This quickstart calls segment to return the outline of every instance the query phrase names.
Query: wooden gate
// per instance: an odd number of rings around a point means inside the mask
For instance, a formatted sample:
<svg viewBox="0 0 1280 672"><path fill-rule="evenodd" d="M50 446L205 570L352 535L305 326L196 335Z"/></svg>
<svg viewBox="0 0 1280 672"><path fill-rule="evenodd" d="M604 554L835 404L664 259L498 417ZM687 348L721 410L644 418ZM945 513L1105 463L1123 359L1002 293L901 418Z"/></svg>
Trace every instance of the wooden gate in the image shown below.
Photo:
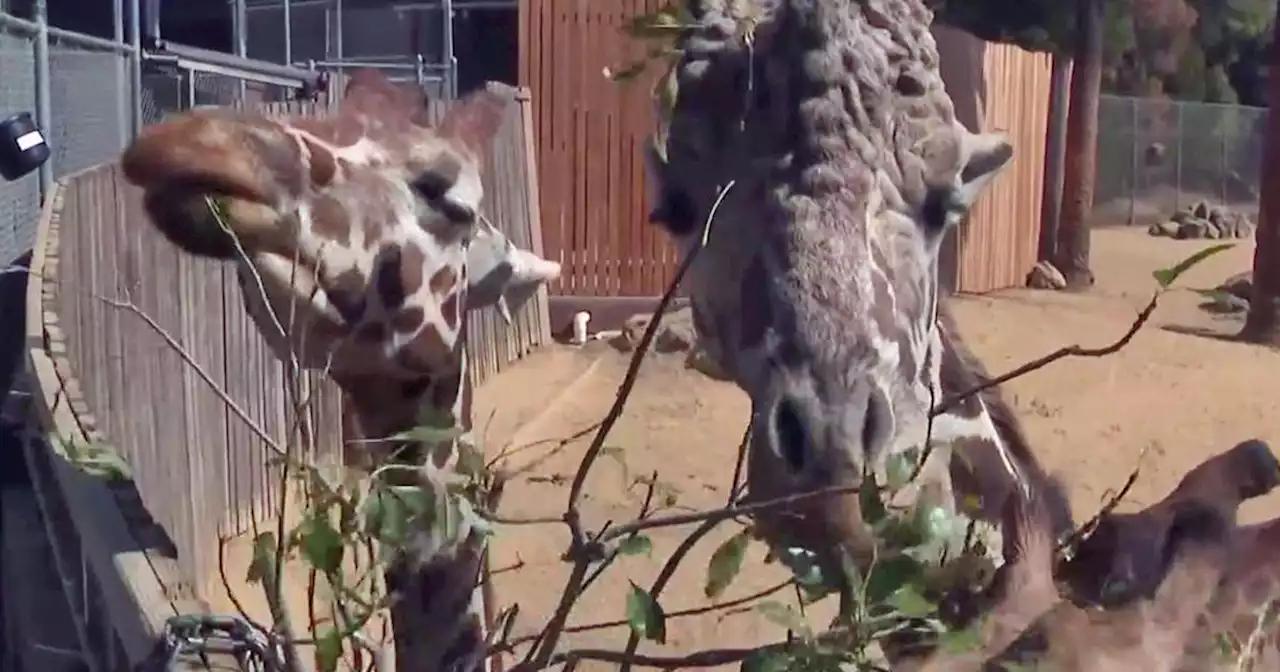
<svg viewBox="0 0 1280 672"><path fill-rule="evenodd" d="M564 264L562 278L550 288L553 294L581 297L651 297L662 293L677 267L675 252L658 228L648 223L641 146L652 125L649 93L656 71L627 84L612 83L604 74L605 67L622 67L641 55L635 43L618 32L628 18L660 7L664 0L520 0L520 84L531 89L545 253ZM1049 56L1024 52L1013 46L990 44L954 30L939 29L939 45L948 89L977 125L1005 130L1013 136L1016 151L1013 163L976 206L964 236L949 250L948 284L961 291L986 291L1020 284L1036 258L1050 67ZM595 310L606 301L586 301Z"/></svg>

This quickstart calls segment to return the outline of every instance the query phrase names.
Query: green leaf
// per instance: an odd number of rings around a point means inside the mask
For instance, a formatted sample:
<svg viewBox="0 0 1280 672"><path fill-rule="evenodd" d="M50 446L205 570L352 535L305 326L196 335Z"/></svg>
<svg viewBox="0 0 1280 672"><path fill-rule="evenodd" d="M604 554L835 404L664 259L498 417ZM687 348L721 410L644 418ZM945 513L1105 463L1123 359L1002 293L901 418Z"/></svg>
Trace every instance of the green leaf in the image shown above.
<svg viewBox="0 0 1280 672"><path fill-rule="evenodd" d="M812 632L802 616L794 609L789 606L776 601L763 601L756 606L756 610L767 620L806 639L811 638Z"/></svg>
<svg viewBox="0 0 1280 672"><path fill-rule="evenodd" d="M740 672L787 672L793 660L791 655L781 651L774 650L756 651L740 665Z"/></svg>
<svg viewBox="0 0 1280 672"><path fill-rule="evenodd" d="M892 491L897 491L908 484L917 465L918 457L916 451L912 450L888 456L886 463L886 486Z"/></svg>
<svg viewBox="0 0 1280 672"><path fill-rule="evenodd" d="M485 518L476 511L471 501L464 496L455 496L459 517L459 529L465 529L470 534L476 534L482 537L486 537L492 535L492 528L489 520Z"/></svg>
<svg viewBox="0 0 1280 672"><path fill-rule="evenodd" d="M458 474L470 478L478 478L486 475L487 471L486 461L483 451L472 442L465 434L459 438L456 444L458 455L456 470Z"/></svg>
<svg viewBox="0 0 1280 672"><path fill-rule="evenodd" d="M341 634L337 630L329 629L315 639L315 661L319 672L335 672L343 652L343 640Z"/></svg>
<svg viewBox="0 0 1280 672"><path fill-rule="evenodd" d="M931 615L936 611L936 606L929 600L914 586L904 585L892 594L887 601L889 605L905 616L919 618Z"/></svg>
<svg viewBox="0 0 1280 672"><path fill-rule="evenodd" d="M418 486L390 486L378 484L364 503L364 530L366 534L389 546L402 546L412 525L421 524L430 524L435 510L435 503L426 488Z"/></svg>
<svg viewBox="0 0 1280 672"><path fill-rule="evenodd" d="M648 64L648 60L639 60L628 64L620 70L616 70L607 66L603 69L603 73L606 78L612 81L621 83L631 81L639 77L647 68Z"/></svg>
<svg viewBox="0 0 1280 672"><path fill-rule="evenodd" d="M328 576L338 573L341 567L344 551L343 539L331 523L328 509L322 509L307 518L295 529L294 534L303 556L315 569Z"/></svg>
<svg viewBox="0 0 1280 672"><path fill-rule="evenodd" d="M390 438L394 440L419 442L431 445L453 441L462 436L463 430L457 427L436 427L425 425L420 425L407 431L396 434Z"/></svg>
<svg viewBox="0 0 1280 672"><path fill-rule="evenodd" d="M713 599L721 595L741 571L747 548L750 541L750 536L748 530L743 530L729 538L718 547L711 557L708 566L704 591L704 595L709 599Z"/></svg>
<svg viewBox="0 0 1280 672"><path fill-rule="evenodd" d="M652 541L645 535L636 534L628 537L619 543L618 548L618 554L626 556L634 556L639 555L650 556L652 551Z"/></svg>
<svg viewBox="0 0 1280 672"><path fill-rule="evenodd" d="M628 623L632 630L645 639L665 644L666 639L665 614L660 605L649 593L631 581L631 590L626 601L626 614Z"/></svg>
<svg viewBox="0 0 1280 672"><path fill-rule="evenodd" d="M277 540L275 534L271 532L262 532L254 538L252 558L246 576L246 581L250 583L260 583L270 573L275 573L276 563Z"/></svg>
<svg viewBox="0 0 1280 672"><path fill-rule="evenodd" d="M1198 251L1171 267L1154 271L1152 275L1161 289L1167 289L1183 274L1206 259L1212 256L1234 247L1233 242L1214 245Z"/></svg>
<svg viewBox="0 0 1280 672"><path fill-rule="evenodd" d="M898 555L877 561L866 580L865 591L868 601L872 604L882 603L899 590L919 583L923 576L923 567L917 560L905 555Z"/></svg>
<svg viewBox="0 0 1280 672"><path fill-rule="evenodd" d="M961 653L973 651L979 647L981 643L980 622L963 629L949 631L941 635L939 640L941 649L949 653Z"/></svg>

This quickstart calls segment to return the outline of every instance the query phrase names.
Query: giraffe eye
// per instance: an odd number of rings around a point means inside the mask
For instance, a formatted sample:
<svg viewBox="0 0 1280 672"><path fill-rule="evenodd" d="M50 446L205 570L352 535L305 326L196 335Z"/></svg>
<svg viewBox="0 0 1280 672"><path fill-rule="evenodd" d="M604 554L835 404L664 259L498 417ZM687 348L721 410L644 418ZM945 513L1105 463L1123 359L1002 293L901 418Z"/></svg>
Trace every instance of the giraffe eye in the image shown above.
<svg viewBox="0 0 1280 672"><path fill-rule="evenodd" d="M442 198L453 185L455 180L448 176L434 171L427 171L417 176L410 185L416 193L429 202Z"/></svg>
<svg viewBox="0 0 1280 672"><path fill-rule="evenodd" d="M931 233L941 233L968 210L958 200L954 189L946 188L930 188L927 193L921 211L921 223L926 230Z"/></svg>

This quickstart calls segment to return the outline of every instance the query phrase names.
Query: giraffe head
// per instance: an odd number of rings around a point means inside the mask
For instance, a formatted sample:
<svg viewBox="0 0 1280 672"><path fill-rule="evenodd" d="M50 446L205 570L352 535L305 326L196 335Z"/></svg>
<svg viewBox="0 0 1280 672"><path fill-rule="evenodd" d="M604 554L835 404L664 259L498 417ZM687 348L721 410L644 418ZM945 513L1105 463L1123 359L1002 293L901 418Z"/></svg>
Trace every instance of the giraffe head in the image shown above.
<svg viewBox="0 0 1280 672"><path fill-rule="evenodd" d="M258 114L220 109L192 111L146 129L123 155L121 165L128 180L142 188L151 223L167 238L189 254L237 261L248 307L272 347L301 357L303 365L331 367L335 377L357 375L381 379L418 380L458 364L463 311L501 302L510 292L521 294L558 274L559 266L514 247L480 217L482 154L508 110L508 98L488 88L457 102L439 124L429 125L425 98L393 84L375 70L356 71L335 114L322 118L271 118ZM468 283L477 284L482 291L468 295ZM292 315L293 325L277 324Z"/></svg>
<svg viewBox="0 0 1280 672"><path fill-rule="evenodd" d="M698 245L714 207L707 240L684 283L709 352L752 398L753 437L750 456L751 491L756 496L775 497L818 488L858 485L865 469L881 467L885 456L923 445L937 375L935 314L938 300L937 259L941 241L1013 155L1003 134L972 134L958 123L938 71L938 53L929 29L931 14L922 0L688 0L690 28L680 38L681 57L662 85L671 93L648 156L655 208L650 218L662 224L686 254ZM838 538L856 546L857 497L826 498L784 532Z"/></svg>

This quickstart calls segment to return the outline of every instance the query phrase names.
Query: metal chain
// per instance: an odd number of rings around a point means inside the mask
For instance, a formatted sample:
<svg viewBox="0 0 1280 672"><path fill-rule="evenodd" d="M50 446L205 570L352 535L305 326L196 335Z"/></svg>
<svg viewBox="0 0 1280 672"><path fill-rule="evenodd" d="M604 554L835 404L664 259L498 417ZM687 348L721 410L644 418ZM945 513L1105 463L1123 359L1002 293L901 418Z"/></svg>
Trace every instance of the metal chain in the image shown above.
<svg viewBox="0 0 1280 672"><path fill-rule="evenodd" d="M280 672L285 668L281 663L284 654L268 633L239 615L200 615L176 615L166 620L163 635L165 662L164 672L174 672L190 668L182 667L181 659L185 656L197 656L206 667L210 666L209 658L211 654L232 655L243 672Z"/></svg>

